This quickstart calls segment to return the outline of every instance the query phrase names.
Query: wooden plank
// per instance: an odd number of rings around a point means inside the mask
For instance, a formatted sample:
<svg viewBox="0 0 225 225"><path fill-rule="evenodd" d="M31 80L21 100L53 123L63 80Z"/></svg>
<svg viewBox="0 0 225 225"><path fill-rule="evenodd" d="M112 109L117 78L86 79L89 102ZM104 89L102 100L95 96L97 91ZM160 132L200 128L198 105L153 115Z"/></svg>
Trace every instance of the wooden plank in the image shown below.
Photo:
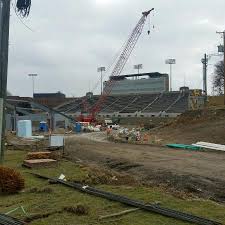
<svg viewBox="0 0 225 225"><path fill-rule="evenodd" d="M192 145L195 146L196 146L204 148L209 149L220 151L221 151L225 152L225 145L216 144L212 143L204 142L198 142L195 144Z"/></svg>
<svg viewBox="0 0 225 225"><path fill-rule="evenodd" d="M37 159L35 160L24 160L23 165L24 166L29 168L33 168L48 167L52 167L57 166L57 161L52 159Z"/></svg>
<svg viewBox="0 0 225 225"><path fill-rule="evenodd" d="M122 216L130 213L135 212L141 209L137 208L134 208L136 209L131 209L116 213L104 216L100 216L99 219L99 220L108 219L109 218Z"/></svg>

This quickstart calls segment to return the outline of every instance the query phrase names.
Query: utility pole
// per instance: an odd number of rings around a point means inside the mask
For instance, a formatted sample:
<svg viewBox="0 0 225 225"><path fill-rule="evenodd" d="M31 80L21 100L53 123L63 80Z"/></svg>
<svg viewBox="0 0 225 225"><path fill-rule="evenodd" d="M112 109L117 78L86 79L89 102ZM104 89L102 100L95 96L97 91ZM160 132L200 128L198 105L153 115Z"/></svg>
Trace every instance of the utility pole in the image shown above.
<svg viewBox="0 0 225 225"><path fill-rule="evenodd" d="M204 57L201 61L203 65L203 92L206 100L207 98L207 73L208 59L207 54L204 54Z"/></svg>
<svg viewBox="0 0 225 225"><path fill-rule="evenodd" d="M225 104L225 31L221 32L216 32L216 33L224 35L223 36L223 46L224 60L224 106Z"/></svg>
<svg viewBox="0 0 225 225"><path fill-rule="evenodd" d="M3 163L4 159L5 139L5 104L7 93L7 83L8 63L8 55L9 35L9 30L10 10L10 0L0 0L0 163Z"/></svg>

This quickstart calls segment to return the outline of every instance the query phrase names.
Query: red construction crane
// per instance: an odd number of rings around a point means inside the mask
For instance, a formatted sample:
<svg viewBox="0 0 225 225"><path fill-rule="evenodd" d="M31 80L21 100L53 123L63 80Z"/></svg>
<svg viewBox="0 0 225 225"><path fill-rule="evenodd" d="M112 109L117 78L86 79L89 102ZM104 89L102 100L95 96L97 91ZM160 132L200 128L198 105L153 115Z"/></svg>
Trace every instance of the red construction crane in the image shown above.
<svg viewBox="0 0 225 225"><path fill-rule="evenodd" d="M124 47L112 72L110 77L117 76L119 76L121 73L134 48L142 32L145 23L147 18L149 15L154 9L153 7L151 10L142 13L142 16L133 30L126 43L125 47ZM117 81L113 79L110 79L102 94L99 98L95 105L92 107L87 107L87 102L83 103L85 107L89 112L89 116L83 119L89 122L95 121L96 115L101 109L106 99L110 94L114 85L115 85ZM148 31L148 34L150 34L150 31Z"/></svg>

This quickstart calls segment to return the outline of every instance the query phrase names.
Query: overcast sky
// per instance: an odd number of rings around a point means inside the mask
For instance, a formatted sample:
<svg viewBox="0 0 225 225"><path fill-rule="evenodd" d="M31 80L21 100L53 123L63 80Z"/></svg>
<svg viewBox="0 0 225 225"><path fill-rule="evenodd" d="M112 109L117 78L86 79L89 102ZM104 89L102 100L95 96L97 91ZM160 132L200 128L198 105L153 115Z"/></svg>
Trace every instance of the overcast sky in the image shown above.
<svg viewBox="0 0 225 225"><path fill-rule="evenodd" d="M225 30L225 0L219 0L143 0L50 0L32 0L30 16L22 21L34 31L31 31L25 27L15 14L13 6L11 12L9 65L8 90L14 95L32 96L32 80L26 75L37 72L38 76L35 82L35 92L55 92L60 91L69 96L82 96L88 91L93 89L100 76L97 72L97 66L109 66L113 58L129 35L141 16L141 12L155 7L155 12L151 17L151 25L156 26L151 31L151 35L147 36L148 20L142 34L128 62L123 70L123 74L134 73L133 64L143 63L143 72L154 72L169 73L169 66L164 64L166 58L176 58L177 63L173 68L173 89L178 90L184 83L191 88L202 88L202 65L200 61L204 53L216 53L218 44L222 42L222 38L215 32ZM214 66L209 66L209 90L211 94L210 79ZM211 64L215 63L220 58L216 57L211 59ZM99 94L100 85L94 93Z"/></svg>

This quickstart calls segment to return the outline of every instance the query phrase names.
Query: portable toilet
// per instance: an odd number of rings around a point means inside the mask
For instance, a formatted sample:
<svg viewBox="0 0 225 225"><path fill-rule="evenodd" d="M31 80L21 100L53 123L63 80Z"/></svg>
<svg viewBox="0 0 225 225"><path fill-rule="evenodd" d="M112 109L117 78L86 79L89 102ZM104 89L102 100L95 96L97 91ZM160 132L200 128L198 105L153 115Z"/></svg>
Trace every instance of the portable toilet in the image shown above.
<svg viewBox="0 0 225 225"><path fill-rule="evenodd" d="M82 128L81 123L76 123L75 130L77 133L80 133Z"/></svg>
<svg viewBox="0 0 225 225"><path fill-rule="evenodd" d="M39 130L42 132L47 132L48 130L48 126L47 122L43 121L41 122L40 122L39 126Z"/></svg>
<svg viewBox="0 0 225 225"><path fill-rule="evenodd" d="M28 138L32 137L32 124L31 120L19 120L17 123L17 136L19 137L23 137Z"/></svg>

